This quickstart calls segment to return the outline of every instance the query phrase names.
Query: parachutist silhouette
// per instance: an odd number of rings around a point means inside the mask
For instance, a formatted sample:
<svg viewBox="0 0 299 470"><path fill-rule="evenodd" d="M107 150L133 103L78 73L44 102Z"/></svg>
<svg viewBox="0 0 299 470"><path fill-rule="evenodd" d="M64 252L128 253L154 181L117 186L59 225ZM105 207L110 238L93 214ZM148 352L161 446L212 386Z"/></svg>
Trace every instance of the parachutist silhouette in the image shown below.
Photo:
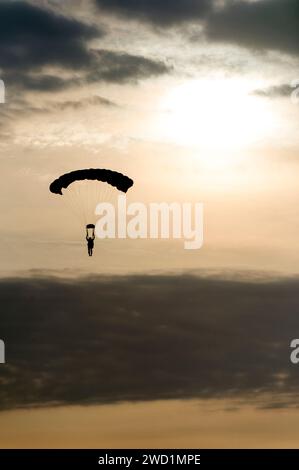
<svg viewBox="0 0 299 470"><path fill-rule="evenodd" d="M109 189L114 188L122 193L126 193L133 186L134 182L131 178L121 173L109 169L93 168L86 168L72 171L61 176L54 180L50 185L49 189L51 193L59 195L65 198L64 194L67 194L69 186L74 186L78 189L77 183L80 183L79 188L86 189L86 200L83 199L84 191L79 190L74 193L70 193L72 199L77 194L72 203L76 204L79 213L83 216L85 221L92 210L93 213L98 200L94 201L94 184L95 182L97 191L103 190L105 195L107 190L107 184ZM95 224L88 224L86 227L86 238L88 251L88 255L92 257L95 237ZM88 188L90 184L92 188ZM83 188L81 183L83 183Z"/></svg>
<svg viewBox="0 0 299 470"><path fill-rule="evenodd" d="M88 255L92 257L94 245L94 240L95 238L94 227L91 235L89 235L88 229L86 226L86 237L87 243Z"/></svg>

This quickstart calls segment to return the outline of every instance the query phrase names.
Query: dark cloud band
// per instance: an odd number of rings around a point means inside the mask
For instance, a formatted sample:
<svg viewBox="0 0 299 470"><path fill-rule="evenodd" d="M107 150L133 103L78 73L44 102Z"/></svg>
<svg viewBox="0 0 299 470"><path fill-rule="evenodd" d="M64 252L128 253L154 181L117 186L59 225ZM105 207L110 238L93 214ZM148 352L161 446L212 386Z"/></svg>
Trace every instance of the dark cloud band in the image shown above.
<svg viewBox="0 0 299 470"><path fill-rule="evenodd" d="M1 76L5 81L10 89L14 87L32 91L59 91L71 86L77 86L96 81L102 81L118 83L124 83L167 73L170 68L161 61L151 59L141 56L105 50L93 50L89 45L89 40L101 38L105 33L102 28L79 21L21 1L11 2L0 2L0 62Z"/></svg>
<svg viewBox="0 0 299 470"><path fill-rule="evenodd" d="M255 50L276 50L297 55L299 51L299 5L298 0L260 0L256 2L244 1L237 1L229 2L225 7L212 13L208 18L206 24L206 33L209 39L222 42L226 42Z"/></svg>
<svg viewBox="0 0 299 470"><path fill-rule="evenodd" d="M267 88L254 90L252 94L262 97L271 99L274 98L290 98L292 94L294 91L294 87L293 87L289 84L280 84L282 85L277 85L271 86Z"/></svg>
<svg viewBox="0 0 299 470"><path fill-rule="evenodd" d="M51 11L19 1L13 2L0 2L0 66L7 70L16 71L37 68L47 65L60 65L65 68L82 67L90 63L90 55L86 46L86 41L96 37L100 37L105 33L101 29L84 23L77 20L56 14Z"/></svg>
<svg viewBox="0 0 299 470"><path fill-rule="evenodd" d="M297 0L260 0L255 2L247 0L236 0L224 2L221 8L216 0L181 0L171 1L149 0L95 0L100 9L126 18L147 22L155 26L170 27L174 25L181 25L187 22L197 22L203 26L206 36L209 40L232 44L256 50L276 50L297 55L299 51L299 4Z"/></svg>
<svg viewBox="0 0 299 470"><path fill-rule="evenodd" d="M169 26L192 20L197 20L205 15L210 9L212 2L211 0L154 0L96 0L97 5L104 11L112 12L127 18L133 18L143 21L162 26Z"/></svg>
<svg viewBox="0 0 299 470"><path fill-rule="evenodd" d="M75 280L43 279L9 279L0 281L0 298L1 304L0 335L6 344L7 364L0 367L0 407L4 409L34 405L92 403L179 398L247 397L258 400L261 394L270 393L272 397L267 406L285 395L285 406L296 404L299 381L298 369L290 361L290 340L299 335L298 298L299 281L240 282L187 276L138 276L113 278L93 277Z"/></svg>

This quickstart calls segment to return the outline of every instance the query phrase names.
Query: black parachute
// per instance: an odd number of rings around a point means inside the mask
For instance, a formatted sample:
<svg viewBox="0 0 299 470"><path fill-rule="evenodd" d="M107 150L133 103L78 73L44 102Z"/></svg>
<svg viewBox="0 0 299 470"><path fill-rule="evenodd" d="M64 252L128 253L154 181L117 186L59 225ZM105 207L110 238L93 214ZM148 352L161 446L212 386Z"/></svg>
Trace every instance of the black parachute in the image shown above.
<svg viewBox="0 0 299 470"><path fill-rule="evenodd" d="M116 205L116 200L119 195L119 191L125 193L133 186L133 180L127 176L115 171L107 169L100 169L91 168L72 171L61 176L51 183L49 189L53 194L63 195L62 200L65 204L75 216L80 218L81 222L85 226L89 224L95 224L97 220L96 213L96 209L100 203L108 203Z"/></svg>
<svg viewBox="0 0 299 470"><path fill-rule="evenodd" d="M107 183L116 188L120 191L126 193L133 184L133 180L126 176L118 172L106 169L95 169L92 168L88 169L76 170L69 173L64 174L54 181L51 184L49 188L52 193L62 195L62 188L66 189L68 186L77 181L90 180L96 180L102 182Z"/></svg>

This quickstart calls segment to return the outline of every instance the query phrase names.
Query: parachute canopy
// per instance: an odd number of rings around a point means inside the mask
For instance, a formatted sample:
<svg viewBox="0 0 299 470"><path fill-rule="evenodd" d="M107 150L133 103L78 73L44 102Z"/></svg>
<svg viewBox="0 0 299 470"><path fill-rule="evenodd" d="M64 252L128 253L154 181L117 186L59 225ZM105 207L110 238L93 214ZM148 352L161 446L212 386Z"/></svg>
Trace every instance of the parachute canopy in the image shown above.
<svg viewBox="0 0 299 470"><path fill-rule="evenodd" d="M62 200L75 216L80 218L82 223L89 228L96 223L95 210L98 204L104 202L115 203L119 191L126 193L133 184L133 180L126 176L118 172L106 169L95 169L92 168L88 169L76 170L61 176L50 184L49 190L55 194L63 195Z"/></svg>
<svg viewBox="0 0 299 470"><path fill-rule="evenodd" d="M54 181L51 184L49 188L52 193L62 195L62 189L67 187L71 184L77 181L90 180L95 180L107 183L116 188L120 191L126 193L133 184L133 180L126 176L118 172L106 169L94 169L90 169L76 170L69 173L64 174Z"/></svg>

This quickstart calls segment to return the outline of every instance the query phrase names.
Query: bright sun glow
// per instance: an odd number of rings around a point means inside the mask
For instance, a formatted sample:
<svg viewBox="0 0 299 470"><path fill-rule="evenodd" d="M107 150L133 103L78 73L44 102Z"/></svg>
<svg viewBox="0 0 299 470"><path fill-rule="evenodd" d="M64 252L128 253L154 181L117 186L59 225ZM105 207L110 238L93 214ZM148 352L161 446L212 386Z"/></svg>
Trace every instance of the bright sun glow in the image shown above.
<svg viewBox="0 0 299 470"><path fill-rule="evenodd" d="M212 157L214 164L228 163L229 156L253 143L260 142L267 138L274 130L275 124L266 100L262 100L251 94L252 85L238 80L223 79L221 80L200 80L187 82L171 90L161 102L161 119L158 125L158 132L161 138L179 145L195 147L204 152L207 158Z"/></svg>

